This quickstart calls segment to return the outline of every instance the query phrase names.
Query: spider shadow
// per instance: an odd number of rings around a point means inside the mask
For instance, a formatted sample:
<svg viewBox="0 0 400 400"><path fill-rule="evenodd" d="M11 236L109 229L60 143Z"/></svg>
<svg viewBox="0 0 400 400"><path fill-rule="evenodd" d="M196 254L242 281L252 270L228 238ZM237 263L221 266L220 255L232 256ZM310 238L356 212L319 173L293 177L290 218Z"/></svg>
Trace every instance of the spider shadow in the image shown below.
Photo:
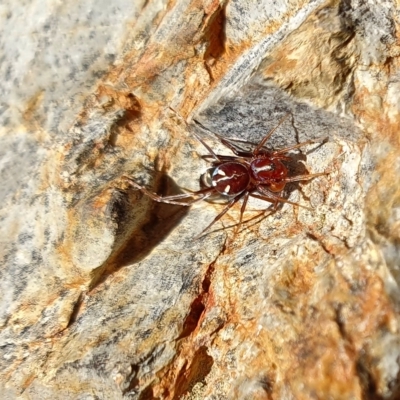
<svg viewBox="0 0 400 400"><path fill-rule="evenodd" d="M182 206L169 204L153 201L136 189L129 188L122 190L118 190L118 201L113 204L115 219L117 226L115 245L110 257L102 269L100 275L93 282L91 289L103 282L111 275L120 269L129 265L135 264L146 258L157 245L165 239L179 224L189 211L190 206ZM168 175L161 173L157 180L161 183L157 186L157 193L164 196L185 193ZM146 205L146 200L151 203Z"/></svg>
<svg viewBox="0 0 400 400"><path fill-rule="evenodd" d="M127 242L124 250L125 256L125 261L129 264L136 263L142 260L180 224L182 220L187 214L191 207L164 203L155 201L148 199L151 203L147 213L147 221L139 227L140 233L137 230L132 233L132 238ZM186 193L173 179L166 174L162 173L159 178L160 184L157 188L156 192L161 196L168 196ZM145 239L144 243L142 240L139 246L135 245L137 241L134 237L138 234ZM143 201L147 197L144 193L139 201Z"/></svg>
<svg viewBox="0 0 400 400"><path fill-rule="evenodd" d="M317 149L323 145L327 141L322 141L306 153L300 152L295 153L291 155L291 160L285 162L288 168L289 172L289 176L294 177L301 175L306 175L310 173L306 166L307 155L317 151ZM306 180L288 183L285 188L283 194L283 198L289 198L294 191L298 191L303 199L309 202L309 197L304 194L303 187L311 183L314 179L309 179L311 180ZM304 204L308 207L310 205Z"/></svg>

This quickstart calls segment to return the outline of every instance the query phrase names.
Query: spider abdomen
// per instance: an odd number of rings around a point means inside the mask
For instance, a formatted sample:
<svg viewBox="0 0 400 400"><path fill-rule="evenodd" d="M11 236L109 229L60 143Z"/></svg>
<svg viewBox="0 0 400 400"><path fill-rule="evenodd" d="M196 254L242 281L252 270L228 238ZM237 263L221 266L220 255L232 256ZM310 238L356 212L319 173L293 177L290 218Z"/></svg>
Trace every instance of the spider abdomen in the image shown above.
<svg viewBox="0 0 400 400"><path fill-rule="evenodd" d="M248 186L250 182L250 173L247 167L243 164L236 162L228 162L222 164L215 168L212 175L211 179L212 185L220 194L230 196L237 195L244 191Z"/></svg>

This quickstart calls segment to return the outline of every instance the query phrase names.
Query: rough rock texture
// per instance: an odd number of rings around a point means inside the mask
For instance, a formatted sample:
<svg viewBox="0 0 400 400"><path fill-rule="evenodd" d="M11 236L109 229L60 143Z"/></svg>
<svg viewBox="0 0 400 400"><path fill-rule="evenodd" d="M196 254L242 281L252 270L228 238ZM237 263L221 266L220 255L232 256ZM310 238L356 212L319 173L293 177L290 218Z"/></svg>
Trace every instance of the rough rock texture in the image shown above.
<svg viewBox="0 0 400 400"><path fill-rule="evenodd" d="M0 392L3 399L396 399L400 397L400 189L399 95L400 91L399 5L394 1L205 1L83 1L75 3L7 2L0 5L0 121L1 221ZM125 175L163 195L199 189L199 178L207 170L206 149L197 136L219 154L230 153L211 132L256 144L288 114L268 143L276 149L315 139L291 155L290 173L327 173L310 181L290 184L282 195L301 207L283 204L274 211L270 203L256 200L248 204L243 227L235 234L241 204L236 205L204 235L198 236L225 206L216 202L200 202L192 207L156 203L128 184Z"/></svg>

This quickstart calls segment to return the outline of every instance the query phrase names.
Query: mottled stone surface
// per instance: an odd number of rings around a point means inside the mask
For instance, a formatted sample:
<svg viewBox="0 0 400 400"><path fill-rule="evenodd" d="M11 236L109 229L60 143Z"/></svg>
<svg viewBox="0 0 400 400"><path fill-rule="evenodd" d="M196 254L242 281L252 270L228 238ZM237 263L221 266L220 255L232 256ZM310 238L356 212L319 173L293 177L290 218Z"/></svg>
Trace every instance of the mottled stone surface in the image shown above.
<svg viewBox="0 0 400 400"><path fill-rule="evenodd" d="M44 3L4 2L0 7L0 125L1 221L0 392L3 399L395 399L400 396L399 273L400 257L400 172L399 109L400 77L398 29L400 13L396 1L266 2L255 1L118 1L114 2ZM212 133L256 144L287 115L267 143L275 149L315 140L292 154L290 174L327 172L314 180L289 184L282 195L301 206L283 204L274 212L270 203L252 199L248 205L240 232L231 228L239 220L240 204L236 205L204 235L197 237L225 206L219 202L202 201L191 207L157 203L130 186L124 175L163 195L199 189L199 178L207 170L206 149L197 136L220 155L230 153Z"/></svg>

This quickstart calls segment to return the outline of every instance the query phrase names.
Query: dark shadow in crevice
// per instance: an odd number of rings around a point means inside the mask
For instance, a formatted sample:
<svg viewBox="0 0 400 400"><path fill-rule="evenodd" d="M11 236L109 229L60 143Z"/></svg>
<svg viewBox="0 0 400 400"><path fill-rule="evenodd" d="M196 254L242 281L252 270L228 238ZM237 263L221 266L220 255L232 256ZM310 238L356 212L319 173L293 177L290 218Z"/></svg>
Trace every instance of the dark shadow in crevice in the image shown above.
<svg viewBox="0 0 400 400"><path fill-rule="evenodd" d="M376 381L377 378L372 371L375 369L374 364L375 364L374 360L370 359L364 354L358 360L356 366L357 370L357 374L359 378L363 393L362 398L365 400L396 400L400 398L400 371L397 375L393 380L387 383L387 389L390 390L390 396L387 392L385 395L378 393L379 387L378 388L379 382ZM399 359L396 359L397 363L399 363Z"/></svg>
<svg viewBox="0 0 400 400"><path fill-rule="evenodd" d="M202 314L205 309L204 300L204 293L202 293L194 299L191 304L189 313L185 319L181 332L177 340L179 340L189 336L196 328L198 325L200 318Z"/></svg>
<svg viewBox="0 0 400 400"><path fill-rule="evenodd" d="M365 361L359 360L356 365L357 373L359 378L363 393L362 398L366 400L383 400L383 397L381 395L377 394L377 390L376 383L373 378L369 370L365 365Z"/></svg>
<svg viewBox="0 0 400 400"><path fill-rule="evenodd" d="M207 376L210 372L214 362L213 358L207 354L207 349L204 345L198 349L194 355L190 365L185 364L179 372L176 383L175 388L176 390L173 399L178 400L185 394L189 393L197 383L204 382Z"/></svg>

